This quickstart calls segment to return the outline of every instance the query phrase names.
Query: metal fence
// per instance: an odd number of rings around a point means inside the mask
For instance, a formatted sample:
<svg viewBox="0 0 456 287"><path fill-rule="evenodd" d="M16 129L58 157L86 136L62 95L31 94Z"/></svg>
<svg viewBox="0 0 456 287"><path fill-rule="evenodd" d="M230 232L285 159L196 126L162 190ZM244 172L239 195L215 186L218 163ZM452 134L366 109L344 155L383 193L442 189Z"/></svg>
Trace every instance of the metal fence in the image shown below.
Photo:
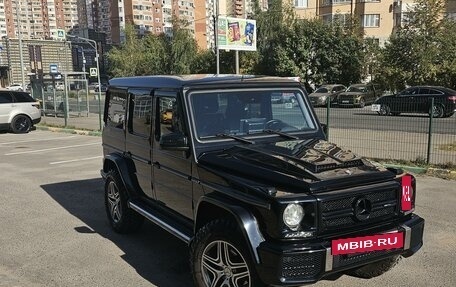
<svg viewBox="0 0 456 287"><path fill-rule="evenodd" d="M426 103L416 103L412 105L399 107L396 111L402 110L407 112L387 111L390 115L380 115L385 112L380 110L380 105L370 105L363 107L338 107L330 104L324 107L314 107L321 122L327 125L329 140L351 150L360 155L372 158L408 161L412 162L443 165L456 165L456 118L453 114L454 108L451 112L447 109L443 117L433 117L438 115L433 107L442 105L433 99L429 99ZM430 110L434 110L434 115L429 114Z"/></svg>

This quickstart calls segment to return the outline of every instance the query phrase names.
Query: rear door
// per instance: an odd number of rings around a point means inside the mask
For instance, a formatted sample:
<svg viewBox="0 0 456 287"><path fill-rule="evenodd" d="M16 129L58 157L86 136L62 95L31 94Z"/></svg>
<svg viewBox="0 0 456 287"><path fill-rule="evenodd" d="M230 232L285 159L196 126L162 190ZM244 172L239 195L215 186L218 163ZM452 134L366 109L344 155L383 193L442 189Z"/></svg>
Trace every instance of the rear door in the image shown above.
<svg viewBox="0 0 456 287"><path fill-rule="evenodd" d="M9 115L13 107L13 102L12 95L7 91L0 91L0 124L8 124Z"/></svg>
<svg viewBox="0 0 456 287"><path fill-rule="evenodd" d="M143 194L150 198L156 198L153 192L152 183L151 150L151 138L152 116L152 104L151 89L129 89L128 92L128 121L126 135L126 150L127 154L131 159L135 167L135 175L139 185Z"/></svg>

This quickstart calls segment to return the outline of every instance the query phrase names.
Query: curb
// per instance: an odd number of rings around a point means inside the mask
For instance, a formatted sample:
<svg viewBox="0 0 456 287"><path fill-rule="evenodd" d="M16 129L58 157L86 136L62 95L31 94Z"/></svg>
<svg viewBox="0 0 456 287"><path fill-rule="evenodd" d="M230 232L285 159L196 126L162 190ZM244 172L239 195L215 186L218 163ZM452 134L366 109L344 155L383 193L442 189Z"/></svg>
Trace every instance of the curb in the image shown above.
<svg viewBox="0 0 456 287"><path fill-rule="evenodd" d="M392 164L384 164L384 166L389 167L395 168L399 168L412 173L419 174L423 174L427 173L428 168L425 168L413 166L398 165Z"/></svg>
<svg viewBox="0 0 456 287"><path fill-rule="evenodd" d="M456 171L452 170L443 169L437 168L428 168L427 174L444 178L448 179L452 179L456 180Z"/></svg>
<svg viewBox="0 0 456 287"><path fill-rule="evenodd" d="M101 136L101 132L100 131L82 130L74 129L70 128L54 127L45 126L41 125L37 125L36 128L38 130L45 130L54 132L58 132L74 134L82 135L95 136Z"/></svg>
<svg viewBox="0 0 456 287"><path fill-rule="evenodd" d="M387 167L400 168L406 171L416 174L428 175L441 178L448 179L456 180L456 170L452 170L439 168L429 167L426 168L413 166L396 165L392 164L385 164L383 165Z"/></svg>

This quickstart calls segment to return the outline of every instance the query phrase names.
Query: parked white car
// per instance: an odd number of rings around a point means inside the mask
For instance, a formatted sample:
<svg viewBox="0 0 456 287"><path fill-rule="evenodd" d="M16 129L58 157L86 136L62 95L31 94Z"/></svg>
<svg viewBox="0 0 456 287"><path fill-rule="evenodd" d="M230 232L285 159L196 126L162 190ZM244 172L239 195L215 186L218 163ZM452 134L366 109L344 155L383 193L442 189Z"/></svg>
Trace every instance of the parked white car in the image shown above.
<svg viewBox="0 0 456 287"><path fill-rule="evenodd" d="M22 91L25 89L19 84L12 84L6 88L9 90L14 91Z"/></svg>
<svg viewBox="0 0 456 287"><path fill-rule="evenodd" d="M30 131L33 126L41 121L41 115L40 104L27 93L26 92L6 90L0 90L0 130L8 130L17 133L26 133Z"/></svg>

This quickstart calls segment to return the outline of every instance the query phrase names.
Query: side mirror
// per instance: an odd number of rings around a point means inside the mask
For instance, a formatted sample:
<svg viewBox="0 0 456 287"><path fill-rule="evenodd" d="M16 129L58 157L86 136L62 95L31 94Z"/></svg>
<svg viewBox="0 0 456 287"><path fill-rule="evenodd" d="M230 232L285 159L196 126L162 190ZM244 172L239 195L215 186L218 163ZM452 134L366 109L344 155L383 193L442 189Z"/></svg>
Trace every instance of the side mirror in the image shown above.
<svg viewBox="0 0 456 287"><path fill-rule="evenodd" d="M172 132L174 133L167 134L162 136L159 143L161 148L167 150L185 151L189 150L189 146L187 137L182 133L180 132Z"/></svg>

